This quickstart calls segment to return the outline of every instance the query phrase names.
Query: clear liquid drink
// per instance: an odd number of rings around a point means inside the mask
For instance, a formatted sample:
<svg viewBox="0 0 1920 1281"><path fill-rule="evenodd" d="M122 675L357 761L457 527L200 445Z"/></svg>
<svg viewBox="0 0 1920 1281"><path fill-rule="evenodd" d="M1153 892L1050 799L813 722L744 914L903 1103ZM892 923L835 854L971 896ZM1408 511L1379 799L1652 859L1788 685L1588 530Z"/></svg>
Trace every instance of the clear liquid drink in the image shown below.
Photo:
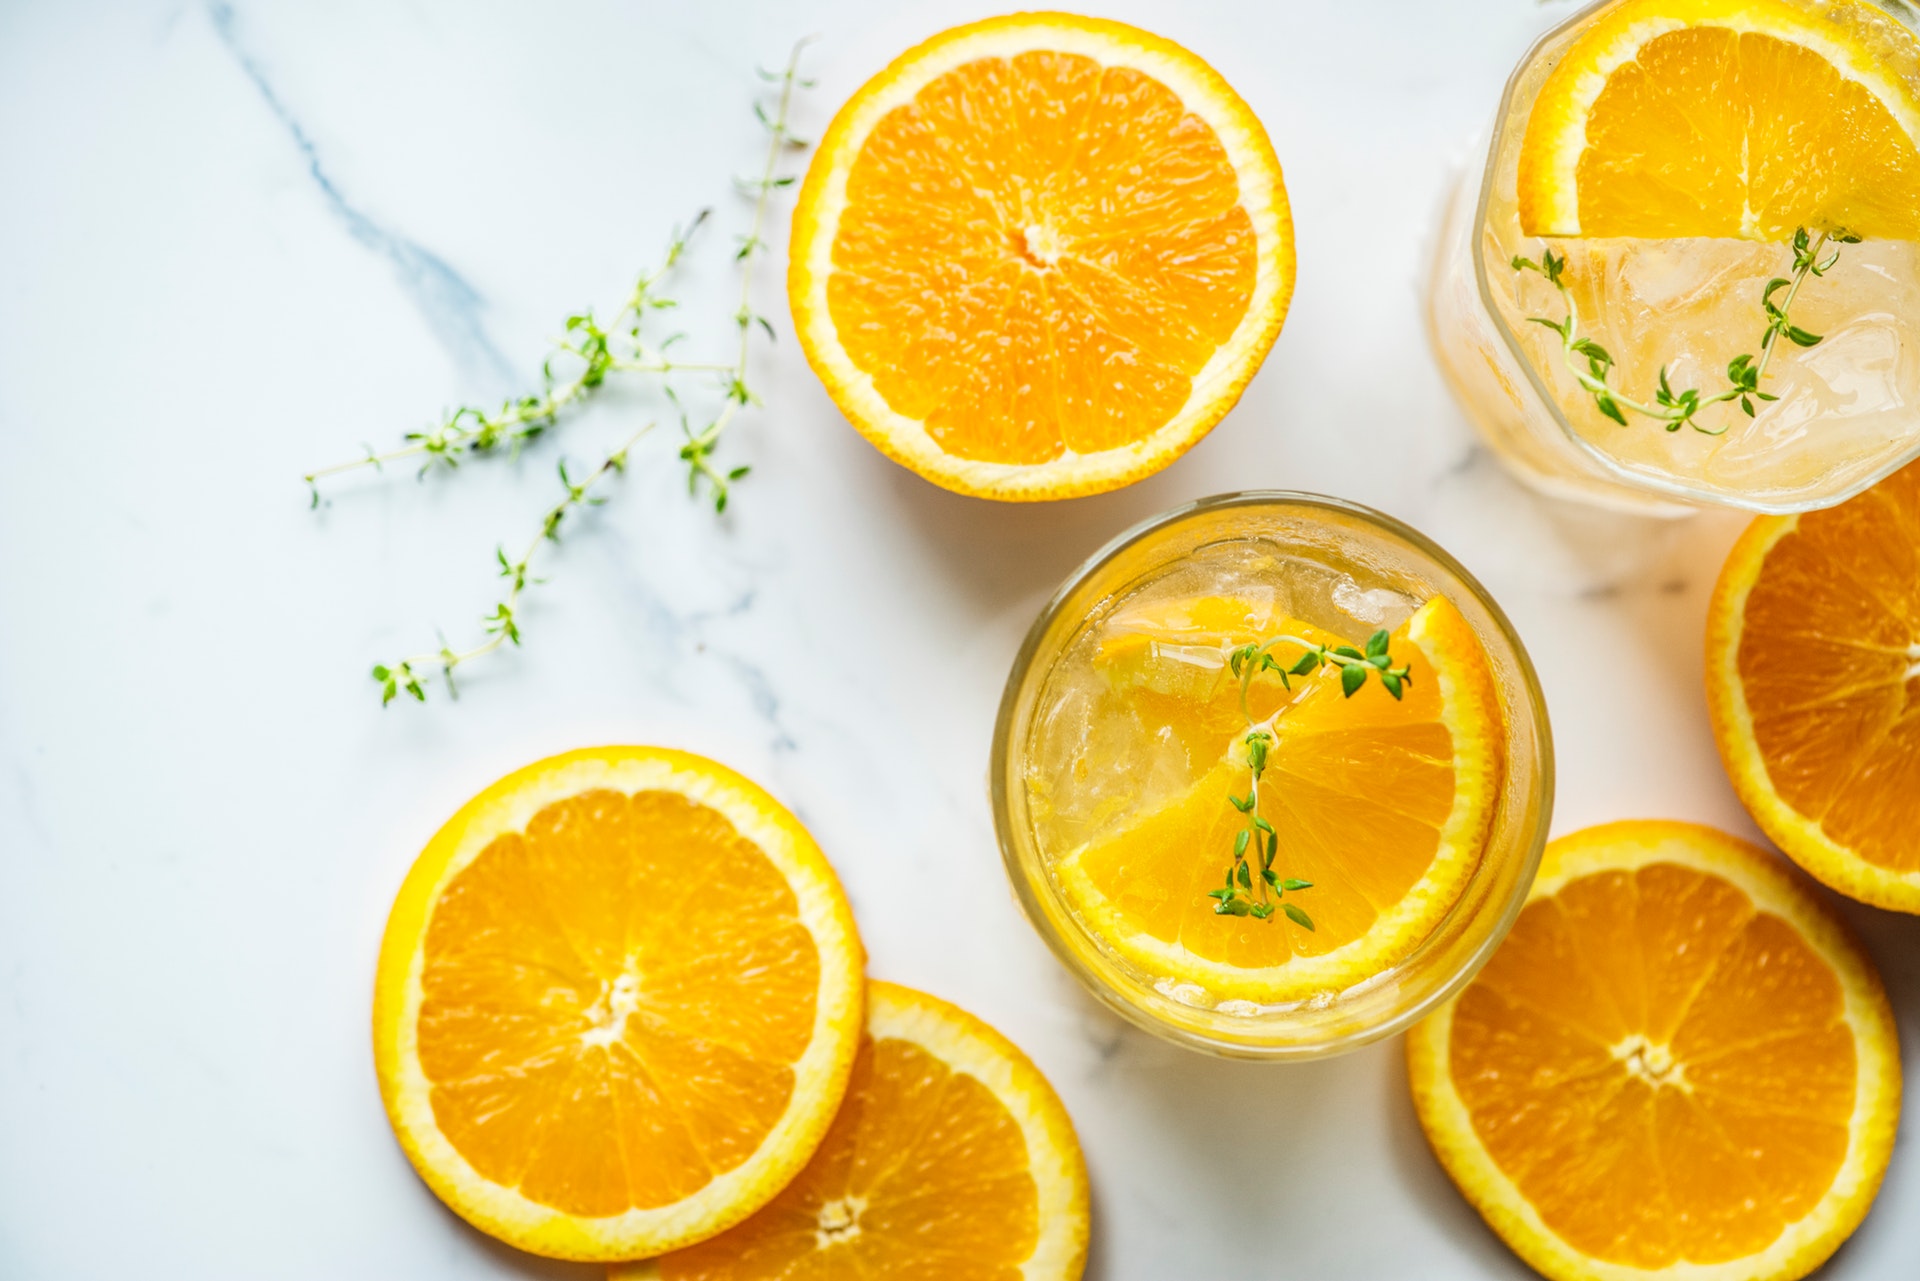
<svg viewBox="0 0 1920 1281"><path fill-rule="evenodd" d="M1920 122L1920 49L1906 4L1842 0L1612 0L1586 9L1544 36L1514 72L1495 120L1484 169L1463 185L1450 207L1428 289L1430 336L1444 374L1485 442L1519 477L1547 492L1619 507L1678 511L1703 502L1781 513L1827 506L1855 494L1920 454L1920 245L1898 207L1920 185L1909 151ZM1783 157L1804 100L1824 139ZM1724 396L1676 427L1667 398ZM1772 336L1770 307L1788 303L1789 331ZM1676 157L1634 165L1633 152L1664 147ZM1740 373L1764 368L1750 395L1738 395ZM1594 225L1566 235L1568 221L1584 211ZM1552 142L1557 120L1588 112ZM1606 358L1597 365L1578 344L1591 343Z"/></svg>
<svg viewBox="0 0 1920 1281"><path fill-rule="evenodd" d="M1232 1055L1309 1056L1349 1048L1402 1027L1463 984L1505 932L1531 879L1551 808L1551 754L1544 709L1531 667L1505 619L1458 565L1415 532L1363 507L1306 495L1255 493L1203 500L1125 534L1069 580L1035 625L1009 679L996 732L992 782L1001 847L1018 895L1043 938L1094 993L1141 1026L1185 1044Z"/></svg>

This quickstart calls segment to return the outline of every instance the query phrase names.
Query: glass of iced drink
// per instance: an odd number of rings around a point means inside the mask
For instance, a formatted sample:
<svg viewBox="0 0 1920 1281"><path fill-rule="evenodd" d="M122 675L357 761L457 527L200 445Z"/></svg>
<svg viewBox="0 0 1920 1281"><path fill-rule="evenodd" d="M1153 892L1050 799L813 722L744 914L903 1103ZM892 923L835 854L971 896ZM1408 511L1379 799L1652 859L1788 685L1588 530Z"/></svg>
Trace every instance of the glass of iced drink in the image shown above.
<svg viewBox="0 0 1920 1281"><path fill-rule="evenodd" d="M1546 712L1531 663L1503 613L1455 560L1412 529L1358 505L1306 494L1259 492L1208 498L1127 531L1073 574L1037 619L1011 671L996 726L991 781L998 837L1014 888L1030 919L1067 967L1101 1000L1143 1028L1191 1047L1246 1057L1311 1057L1348 1049L1401 1029L1465 984L1498 943L1520 907L1544 842L1551 808L1552 758Z"/></svg>
<svg viewBox="0 0 1920 1281"><path fill-rule="evenodd" d="M1920 47L1911 6L1898 0L1610 0L1584 9L1546 34L1513 72L1495 120L1484 168L1457 193L1445 222L1427 294L1430 336L1444 373L1490 450L1536 489L1606 505L1678 512L1706 502L1781 514L1827 506L1856 494L1920 454Z"/></svg>

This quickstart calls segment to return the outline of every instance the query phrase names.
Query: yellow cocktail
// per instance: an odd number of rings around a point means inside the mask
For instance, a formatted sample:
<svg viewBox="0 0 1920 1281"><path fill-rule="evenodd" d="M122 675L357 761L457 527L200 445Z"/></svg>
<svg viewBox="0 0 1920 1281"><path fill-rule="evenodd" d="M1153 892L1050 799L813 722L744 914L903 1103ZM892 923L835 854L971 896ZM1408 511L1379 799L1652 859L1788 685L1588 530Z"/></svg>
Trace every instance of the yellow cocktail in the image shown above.
<svg viewBox="0 0 1920 1281"><path fill-rule="evenodd" d="M1549 492L1633 509L1709 502L1775 513L1825 507L1859 491L1920 454L1920 49L1908 7L1857 0L1619 0L1590 7L1545 35L1514 72L1497 115L1484 171L1458 193L1443 233L1428 297L1431 337L1443 370L1488 446L1526 481Z"/></svg>
<svg viewBox="0 0 1920 1281"><path fill-rule="evenodd" d="M1468 978L1508 924L1544 839L1552 785L1546 716L1528 659L1504 618L1462 568L1415 532L1365 508L1312 496L1272 493L1210 498L1127 533L1070 579L1036 624L1009 680L996 735L993 784L1001 845L1025 908L1065 962L1103 999L1148 1029L1201 1048L1253 1055L1312 1055L1352 1046L1401 1027Z"/></svg>

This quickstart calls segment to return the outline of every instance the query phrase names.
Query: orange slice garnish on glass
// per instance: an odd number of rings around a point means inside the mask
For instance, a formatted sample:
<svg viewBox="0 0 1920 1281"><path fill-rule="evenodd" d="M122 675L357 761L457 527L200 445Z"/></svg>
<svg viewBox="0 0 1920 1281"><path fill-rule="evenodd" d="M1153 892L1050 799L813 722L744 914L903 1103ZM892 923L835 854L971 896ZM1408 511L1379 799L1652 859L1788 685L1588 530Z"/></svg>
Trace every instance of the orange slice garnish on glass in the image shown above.
<svg viewBox="0 0 1920 1281"><path fill-rule="evenodd" d="M796 1281L801 1278L911 1278L915 1281L1077 1281L1083 1271L1089 1236L1089 1190L1081 1152L1070 1120L1051 1087L1022 1052L978 1019L943 1001L897 985L875 982L869 987L868 1024L844 1107L812 1162L765 1210L711 1241L648 1262L614 1267L609 1281Z"/></svg>
<svg viewBox="0 0 1920 1281"><path fill-rule="evenodd" d="M1920 692L1920 464L1895 473L1872 489L1831 509L1755 520L1738 541L1724 567L1709 609L1705 682L1714 735L1734 787L1759 827L1804 869L1843 894L1886 908L1920 914Z"/></svg>
<svg viewBox="0 0 1920 1281"><path fill-rule="evenodd" d="M1629 821L1590 829L1550 843L1527 905L1500 949L1462 995L1408 1033L1408 1060L1417 1115L1446 1171L1488 1222L1531 1266L1553 1281L1636 1278L1702 1281L1788 1281L1815 1269L1857 1228L1881 1185L1898 1123L1902 1080L1896 1028L1878 975L1843 925L1782 862L1751 846L1695 824Z"/></svg>
<svg viewBox="0 0 1920 1281"><path fill-rule="evenodd" d="M552 757L503 778L463 807L427 845L400 890L382 944L374 1015L375 1065L394 1132L420 1175L449 1206L479 1228L532 1253L586 1261L640 1258L715 1234L762 1207L806 1164L832 1121L849 1077L863 1016L863 957L845 895L817 846L788 811L750 781L703 757L660 749L615 746Z"/></svg>
<svg viewBox="0 0 1920 1281"><path fill-rule="evenodd" d="M1469 624L1446 598L1434 597L1393 633L1389 650L1413 678L1398 701L1373 681L1346 699L1333 668L1294 681L1298 691L1275 719L1259 809L1278 831L1277 876L1310 882L1313 888L1285 895L1313 922L1310 930L1277 913L1263 920L1215 913L1216 898L1245 819L1228 797L1248 790L1248 767L1230 739L1226 754L1182 797L1063 856L1054 867L1070 909L1102 943L1147 972L1195 985L1215 998L1280 1003L1344 989L1405 959L1443 918L1478 865L1495 808L1503 767L1504 722L1488 657Z"/></svg>
<svg viewBox="0 0 1920 1281"><path fill-rule="evenodd" d="M1208 65L1176 44L1119 23L1055 13L1027 13L960 26L907 51L846 102L822 140L797 201L790 252L789 299L805 354L844 414L881 451L936 483L965 494L1023 500L1058 498L1113 489L1161 469L1202 437L1232 406L1276 339L1291 293L1294 269L1291 220L1279 166L1265 133L1244 102Z"/></svg>
<svg viewBox="0 0 1920 1281"><path fill-rule="evenodd" d="M1799 228L1892 239L1920 239L1920 103L1908 85L1920 82L1920 40L1891 16L1858 0L1812 5L1780 0L1630 0L1601 13L1562 54L1531 108L1519 158L1518 197L1522 229L1534 236L1725 237L1784 243Z"/></svg>

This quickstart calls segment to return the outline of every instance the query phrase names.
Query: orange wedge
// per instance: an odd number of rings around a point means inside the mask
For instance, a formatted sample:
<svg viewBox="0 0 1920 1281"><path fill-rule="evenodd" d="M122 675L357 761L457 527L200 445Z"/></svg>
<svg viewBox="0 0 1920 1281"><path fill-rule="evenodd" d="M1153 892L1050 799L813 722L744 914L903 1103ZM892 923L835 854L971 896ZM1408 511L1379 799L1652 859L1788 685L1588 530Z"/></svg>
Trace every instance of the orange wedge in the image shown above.
<svg viewBox="0 0 1920 1281"><path fill-rule="evenodd" d="M1083 1271L1089 1234L1089 1195L1084 1163L1070 1120L1055 1093L1025 1055L983 1022L952 1005L906 988L876 981L869 987L868 1026L845 1105L811 1164L763 1212L710 1241L650 1262L613 1267L610 1281L793 1281L850 1278L932 1281L1077 1281Z"/></svg>
<svg viewBox="0 0 1920 1281"><path fill-rule="evenodd" d="M1909 466L1865 493L1828 510L1755 520L1736 544L1723 569L1709 609L1706 669L1708 704L1715 738L1734 787L1759 827L1804 869L1843 894L1886 908L1920 914L1920 670L1920 466Z"/></svg>
<svg viewBox="0 0 1920 1281"><path fill-rule="evenodd" d="M1217 740L1227 754L1182 798L1064 856L1054 867L1071 908L1098 938L1147 972L1194 984L1218 998L1277 1003L1344 989L1403 960L1446 914L1479 863L1503 770L1503 719L1489 661L1472 628L1449 601L1436 596L1393 634L1391 653L1409 666L1412 682L1399 702L1373 683L1345 699L1331 667L1293 683L1299 688L1277 719L1262 788L1261 812L1279 831L1278 877L1310 881L1313 888L1286 897L1310 915L1312 931L1276 914L1264 920L1216 914L1210 892L1221 883L1244 819L1227 798L1246 789L1248 767L1231 749L1232 734Z"/></svg>
<svg viewBox="0 0 1920 1281"><path fill-rule="evenodd" d="M479 1228L532 1253L583 1261L642 1257L713 1235L762 1207L803 1167L823 1137L846 1088L863 1017L863 958L847 901L821 852L794 818L754 784L706 758L656 748L612 747L557 755L507 776L470 801L433 838L401 887L382 942L374 1014L375 1061L384 1100L398 1139L420 1175L451 1208Z"/></svg>
<svg viewBox="0 0 1920 1281"><path fill-rule="evenodd" d="M1673 822L1627 822L1592 828L1550 844L1526 907L1498 953L1464 992L1408 1034L1410 1077L1418 1118L1448 1174L1507 1244L1551 1281L1791 1281L1819 1266L1862 1221L1883 1179L1898 1123L1901 1077L1896 1028L1876 970L1837 918L1777 858L1708 828Z"/></svg>
<svg viewBox="0 0 1920 1281"><path fill-rule="evenodd" d="M1920 239L1920 105L1909 86L1920 82L1920 42L1895 19L1861 0L1837 0L1816 6L1784 0L1628 0L1599 16L1562 55L1531 108L1519 160L1518 195L1522 229L1539 236L1722 237L1783 242L1799 227L1891 239Z"/></svg>
<svg viewBox="0 0 1920 1281"><path fill-rule="evenodd" d="M1278 335L1293 285L1292 227L1281 171L1265 133L1246 105L1208 65L1177 45L1123 24L1056 13L1024 13L952 29L902 54L844 105L823 137L799 196L792 229L789 299L805 354L844 414L880 451L936 483L962 493L1011 500L1051 499L1111 490L1161 469L1195 443L1231 408Z"/></svg>

